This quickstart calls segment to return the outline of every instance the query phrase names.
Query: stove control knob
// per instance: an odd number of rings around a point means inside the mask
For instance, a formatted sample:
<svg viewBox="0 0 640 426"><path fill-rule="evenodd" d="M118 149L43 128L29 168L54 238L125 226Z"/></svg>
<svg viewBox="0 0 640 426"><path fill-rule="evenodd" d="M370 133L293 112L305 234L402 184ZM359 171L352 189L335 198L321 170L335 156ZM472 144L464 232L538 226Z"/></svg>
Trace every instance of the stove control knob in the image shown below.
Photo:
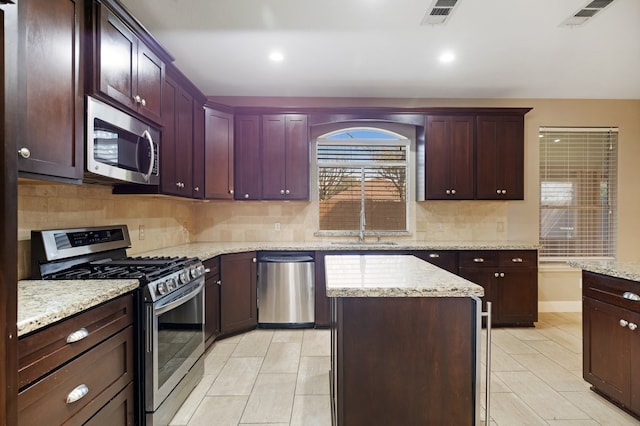
<svg viewBox="0 0 640 426"><path fill-rule="evenodd" d="M197 272L196 267L189 267L188 272L188 276L192 279L196 278L197 276Z"/></svg>
<svg viewBox="0 0 640 426"><path fill-rule="evenodd" d="M186 284L189 280L189 278L188 271L182 271L179 275L180 282L183 284Z"/></svg>
<svg viewBox="0 0 640 426"><path fill-rule="evenodd" d="M176 287L177 289L178 284L174 278L172 278L168 280L167 283L168 288L170 291L175 289Z"/></svg>
<svg viewBox="0 0 640 426"><path fill-rule="evenodd" d="M157 283L156 289L159 294L162 295L166 294L168 291L167 283L166 282L162 282L158 284Z"/></svg>

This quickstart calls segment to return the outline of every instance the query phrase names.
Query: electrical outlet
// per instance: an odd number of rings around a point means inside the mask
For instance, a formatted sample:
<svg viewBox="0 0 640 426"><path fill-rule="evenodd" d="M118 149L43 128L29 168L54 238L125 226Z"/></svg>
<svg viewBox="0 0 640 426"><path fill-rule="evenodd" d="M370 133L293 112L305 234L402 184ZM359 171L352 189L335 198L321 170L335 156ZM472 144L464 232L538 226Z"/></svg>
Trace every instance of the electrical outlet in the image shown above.
<svg viewBox="0 0 640 426"><path fill-rule="evenodd" d="M275 223L274 227L275 231L280 231L281 227L281 224L279 223Z"/></svg>
<svg viewBox="0 0 640 426"><path fill-rule="evenodd" d="M504 222L500 221L498 221L497 224L497 232L504 232Z"/></svg>
<svg viewBox="0 0 640 426"><path fill-rule="evenodd" d="M145 226L143 225L139 225L139 240L144 240L145 238Z"/></svg>

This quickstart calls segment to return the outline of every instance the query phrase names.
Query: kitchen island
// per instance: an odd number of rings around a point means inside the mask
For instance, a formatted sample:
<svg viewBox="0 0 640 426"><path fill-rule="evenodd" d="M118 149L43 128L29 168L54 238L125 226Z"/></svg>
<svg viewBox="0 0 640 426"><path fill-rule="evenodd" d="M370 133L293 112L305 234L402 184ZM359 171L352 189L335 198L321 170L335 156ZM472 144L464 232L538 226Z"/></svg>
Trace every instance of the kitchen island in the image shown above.
<svg viewBox="0 0 640 426"><path fill-rule="evenodd" d="M640 419L640 370L637 361L640 351L640 262L583 262L569 262L572 267L582 268L583 307L582 311L583 337L583 378L592 385L592 390L610 400Z"/></svg>
<svg viewBox="0 0 640 426"><path fill-rule="evenodd" d="M410 255L352 255L332 256L325 257L327 294L331 299L331 392L333 424L343 426L370 424L471 425L479 421L479 371L480 297L484 295L482 287Z"/></svg>

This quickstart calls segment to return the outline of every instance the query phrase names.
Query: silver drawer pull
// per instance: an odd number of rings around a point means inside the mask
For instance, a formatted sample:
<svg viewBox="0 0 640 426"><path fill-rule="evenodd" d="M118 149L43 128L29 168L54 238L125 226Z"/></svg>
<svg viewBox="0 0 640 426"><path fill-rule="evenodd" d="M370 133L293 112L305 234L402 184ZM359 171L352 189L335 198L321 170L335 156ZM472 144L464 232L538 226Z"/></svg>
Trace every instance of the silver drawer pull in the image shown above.
<svg viewBox="0 0 640 426"><path fill-rule="evenodd" d="M66 403L69 404L73 403L79 400L88 394L89 390L87 386L84 384L80 384L82 385L79 385L71 391L68 395L66 399Z"/></svg>
<svg viewBox="0 0 640 426"><path fill-rule="evenodd" d="M623 293L623 298L634 301L640 301L640 295L637 294L632 292L631 292L628 291Z"/></svg>
<svg viewBox="0 0 640 426"><path fill-rule="evenodd" d="M484 258L475 258L474 257L473 262L478 263L482 263L484 262Z"/></svg>
<svg viewBox="0 0 640 426"><path fill-rule="evenodd" d="M523 261L523 259L521 258L514 258L513 257L512 262L517 263L522 263Z"/></svg>
<svg viewBox="0 0 640 426"><path fill-rule="evenodd" d="M628 325L628 321L624 320L625 319L620 319L619 321L619 325L622 327L626 327Z"/></svg>
<svg viewBox="0 0 640 426"><path fill-rule="evenodd" d="M628 326L628 327L631 331L635 331L637 328L638 327L637 324L633 323L629 323Z"/></svg>
<svg viewBox="0 0 640 426"><path fill-rule="evenodd" d="M435 253L430 253L429 256L429 258L439 258L440 256L439 254Z"/></svg>
<svg viewBox="0 0 640 426"><path fill-rule="evenodd" d="M89 334L88 330L86 328L82 328L78 330L73 332L67 336L66 342L69 343L73 343L81 340L87 337Z"/></svg>

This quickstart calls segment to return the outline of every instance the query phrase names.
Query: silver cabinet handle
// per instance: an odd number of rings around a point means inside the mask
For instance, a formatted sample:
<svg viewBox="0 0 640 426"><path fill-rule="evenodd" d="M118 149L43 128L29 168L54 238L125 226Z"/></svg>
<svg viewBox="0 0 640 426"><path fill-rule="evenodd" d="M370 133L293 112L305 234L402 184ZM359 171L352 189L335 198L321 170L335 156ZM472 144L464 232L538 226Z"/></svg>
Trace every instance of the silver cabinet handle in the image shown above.
<svg viewBox="0 0 640 426"><path fill-rule="evenodd" d="M629 323L628 326L629 329L633 331L637 329L637 324L633 323Z"/></svg>
<svg viewBox="0 0 640 426"><path fill-rule="evenodd" d="M211 272L210 268L205 268L204 272L207 273Z"/></svg>
<svg viewBox="0 0 640 426"><path fill-rule="evenodd" d="M517 263L522 263L523 261L523 259L521 258L512 258L512 262Z"/></svg>
<svg viewBox="0 0 640 426"><path fill-rule="evenodd" d="M452 195L455 195L456 194L456 190L454 189L452 189L451 192Z"/></svg>
<svg viewBox="0 0 640 426"><path fill-rule="evenodd" d="M448 189L445 191L447 195L450 195L451 193L452 192Z"/></svg>
<svg viewBox="0 0 640 426"><path fill-rule="evenodd" d="M82 385L79 385L75 388L68 394L66 399L66 403L69 404L73 403L81 399L88 394L89 390L89 388L84 384L80 384Z"/></svg>
<svg viewBox="0 0 640 426"><path fill-rule="evenodd" d="M244 197L246 199L250 198L249 197L249 194L245 194Z"/></svg>
<svg viewBox="0 0 640 426"><path fill-rule="evenodd" d="M285 194L288 194L286 195L290 194L290 190L288 188L286 191L285 189Z"/></svg>
<svg viewBox="0 0 640 426"><path fill-rule="evenodd" d="M429 256L429 258L438 258L441 256L437 253L430 253Z"/></svg>
<svg viewBox="0 0 640 426"><path fill-rule="evenodd" d="M628 291L623 293L623 298L630 300L636 301L640 301L640 297L638 294L631 292Z"/></svg>
<svg viewBox="0 0 640 426"><path fill-rule="evenodd" d="M475 258L474 257L473 262L478 263L482 263L484 262L484 258Z"/></svg>
<svg viewBox="0 0 640 426"><path fill-rule="evenodd" d="M622 327L626 327L628 325L628 321L624 320L625 319L620 319L619 321L619 325Z"/></svg>
<svg viewBox="0 0 640 426"><path fill-rule="evenodd" d="M139 95L135 95L134 97L134 101L139 104L141 103L141 97Z"/></svg>
<svg viewBox="0 0 640 426"><path fill-rule="evenodd" d="M219 286L221 286L222 283L221 280L219 280L215 283Z"/></svg>
<svg viewBox="0 0 640 426"><path fill-rule="evenodd" d="M233 195L234 194L234 190L233 189L229 189L229 191L228 191L230 195Z"/></svg>
<svg viewBox="0 0 640 426"><path fill-rule="evenodd" d="M85 328L81 328L71 333L67 336L66 341L68 343L74 343L83 339L87 337L89 334L88 330Z"/></svg>
<svg viewBox="0 0 640 426"><path fill-rule="evenodd" d="M496 278L499 276L499 273L495 272L494 275Z"/></svg>
<svg viewBox="0 0 640 426"><path fill-rule="evenodd" d="M501 190L499 189L497 189L496 193L499 194L501 193Z"/></svg>
<svg viewBox="0 0 640 426"><path fill-rule="evenodd" d="M194 191L197 192L199 192L199 188L197 185L195 188L194 186Z"/></svg>
<svg viewBox="0 0 640 426"><path fill-rule="evenodd" d="M501 192L502 194L506 194L507 191L504 189L502 189Z"/></svg>
<svg viewBox="0 0 640 426"><path fill-rule="evenodd" d="M501 276L499 277L503 277L506 275L503 273L498 274Z"/></svg>
<svg viewBox="0 0 640 426"><path fill-rule="evenodd" d="M257 260L254 256L254 258L252 258L252 262L255 263L257 262Z"/></svg>
<svg viewBox="0 0 640 426"><path fill-rule="evenodd" d="M141 99L141 105L144 107L146 107L146 101L145 99Z"/></svg>
<svg viewBox="0 0 640 426"><path fill-rule="evenodd" d="M18 150L18 154L23 158L26 159L30 158L30 156L31 154L29 149L25 147L23 147Z"/></svg>

